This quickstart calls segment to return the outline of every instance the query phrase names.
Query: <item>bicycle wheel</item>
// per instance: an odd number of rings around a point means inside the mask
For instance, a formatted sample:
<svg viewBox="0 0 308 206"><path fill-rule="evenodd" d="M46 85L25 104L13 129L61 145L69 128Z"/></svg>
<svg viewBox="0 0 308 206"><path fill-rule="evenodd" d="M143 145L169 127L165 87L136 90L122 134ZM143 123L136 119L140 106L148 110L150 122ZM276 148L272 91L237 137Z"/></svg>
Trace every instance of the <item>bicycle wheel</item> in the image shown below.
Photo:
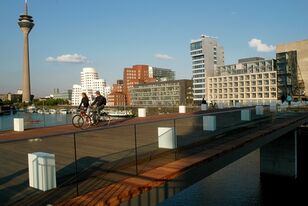
<svg viewBox="0 0 308 206"><path fill-rule="evenodd" d="M111 117L105 112L104 111L101 115L101 117L102 121L107 123L109 126L111 119Z"/></svg>
<svg viewBox="0 0 308 206"><path fill-rule="evenodd" d="M73 126L77 128L81 128L83 126L84 122L84 120L81 115L75 115L74 117L73 115L72 122Z"/></svg>
<svg viewBox="0 0 308 206"><path fill-rule="evenodd" d="M82 118L83 118L83 123L81 127L81 129L86 129L90 127L92 123L91 118L91 117L85 114Z"/></svg>

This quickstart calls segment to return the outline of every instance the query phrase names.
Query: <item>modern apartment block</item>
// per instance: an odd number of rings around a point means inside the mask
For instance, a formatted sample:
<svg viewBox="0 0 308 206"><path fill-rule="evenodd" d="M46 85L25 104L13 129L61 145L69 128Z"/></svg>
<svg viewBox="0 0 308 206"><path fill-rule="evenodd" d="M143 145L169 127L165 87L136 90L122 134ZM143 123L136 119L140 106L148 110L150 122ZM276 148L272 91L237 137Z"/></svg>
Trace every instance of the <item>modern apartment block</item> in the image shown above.
<svg viewBox="0 0 308 206"><path fill-rule="evenodd" d="M9 100L7 101L18 102L22 102L22 92L21 94L19 93L14 93L16 94L10 93L6 93L8 94L0 94L0 100L5 101ZM31 102L33 99L33 95L31 95Z"/></svg>
<svg viewBox="0 0 308 206"><path fill-rule="evenodd" d="M172 81L154 82L150 83L140 84L134 86L130 88L131 100L133 106L145 106L143 107L152 106L167 106L186 105L190 105L193 103L192 86L192 80L174 80Z"/></svg>
<svg viewBox="0 0 308 206"><path fill-rule="evenodd" d="M302 80L300 80L300 75L298 75L297 53L296 51L290 51L286 52L276 53L277 67L277 73L278 93L278 97L290 95L295 96L302 94L304 91L304 84Z"/></svg>
<svg viewBox="0 0 308 206"><path fill-rule="evenodd" d="M153 67L149 66L149 76L150 78L154 78L159 81L168 81L175 80L175 72L169 69L161 68L157 67Z"/></svg>
<svg viewBox="0 0 308 206"><path fill-rule="evenodd" d="M165 80L173 80L175 75L173 71L169 69L165 69L156 67L152 67L148 65L133 65L132 68L125 68L124 71L124 79L123 77L124 86L123 91L126 97L126 105L131 105L131 96L129 92L129 89L138 84L143 84L149 82L153 82Z"/></svg>
<svg viewBox="0 0 308 206"><path fill-rule="evenodd" d="M218 66L216 68L213 77L207 77L207 100L210 102L219 102L223 103L227 105L233 105L237 102L244 103L244 104L250 102L259 103L270 102L277 99L277 77L276 60L265 60L261 58L258 60L249 58L238 60L242 63L228 65Z"/></svg>
<svg viewBox="0 0 308 206"><path fill-rule="evenodd" d="M111 93L108 96L108 100L107 105L110 106L125 106L126 104L126 98L124 92L124 87L123 80L117 80L117 83L115 84L113 84Z"/></svg>
<svg viewBox="0 0 308 206"><path fill-rule="evenodd" d="M56 89L54 89L54 91L52 95L49 96L51 96L55 99L61 99L68 100L72 100L72 91L71 89L61 92L60 91L58 88Z"/></svg>
<svg viewBox="0 0 308 206"><path fill-rule="evenodd" d="M278 69L283 74L279 75L282 81L286 81L288 86L282 89L281 93L288 93L294 96L303 96L303 95L307 96L308 80L308 40L303 40L299 41L282 44L278 44L276 47L276 54Z"/></svg>
<svg viewBox="0 0 308 206"><path fill-rule="evenodd" d="M91 101L95 96L95 91L100 91L103 96L107 97L108 93L106 85L106 81L102 79L99 79L98 74L94 68L92 68L86 67L85 69L84 67L80 74L81 78L81 85L74 84L73 86L72 93L72 105L77 107L80 103L82 96L81 98L81 93L83 92L87 93L88 96Z"/></svg>
<svg viewBox="0 0 308 206"><path fill-rule="evenodd" d="M214 69L216 65L224 65L224 51L223 47L219 46L216 38L207 36L203 34L200 39L196 40L192 40L190 44L190 52L192 59L193 86L193 99L197 102L201 102L202 98L206 98L207 94L207 83L206 81L207 77L211 77L214 73Z"/></svg>

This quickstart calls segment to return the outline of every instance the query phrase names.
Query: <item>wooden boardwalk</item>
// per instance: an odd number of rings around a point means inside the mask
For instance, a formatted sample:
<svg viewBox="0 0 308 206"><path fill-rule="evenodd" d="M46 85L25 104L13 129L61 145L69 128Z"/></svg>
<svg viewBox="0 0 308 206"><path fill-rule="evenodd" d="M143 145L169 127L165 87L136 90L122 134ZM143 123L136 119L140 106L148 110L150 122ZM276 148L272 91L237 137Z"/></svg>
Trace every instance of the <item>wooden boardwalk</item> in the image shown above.
<svg viewBox="0 0 308 206"><path fill-rule="evenodd" d="M135 158L134 128L133 123L144 123L164 119L171 119L177 117L188 117L193 114L172 114L153 117L128 119L124 121L112 121L111 126L117 126L116 128L102 127L89 129L85 132L80 133L80 129L77 129L70 125L31 129L21 132L7 131L9 132L0 132L0 163L1 167L0 172L0 202L10 205L44 205L45 201L47 202L75 197L76 193L75 185L71 180L75 173L74 136L75 136L77 156L76 157L79 175L81 180L88 179L87 184L85 180L80 184L79 188L81 194L110 183L127 177L127 175L135 175L135 166L130 170L120 171L117 166L124 164L123 159L130 161ZM27 154L40 151L52 153L56 155L57 183L60 188L58 194L50 197L50 192L43 193L39 191L28 187L28 165ZM141 152L149 150L157 150L157 123L142 126L138 126L137 136L138 140L137 145ZM104 174L100 184L92 184L97 181L97 173ZM119 170L117 175L112 174L112 179L107 171L116 168ZM173 124L172 120L158 125L169 126Z"/></svg>
<svg viewBox="0 0 308 206"><path fill-rule="evenodd" d="M209 135L202 132L201 117L192 117L192 114L172 114L155 117L143 118L136 118L125 121L113 123L115 127L94 129L79 133L76 129L69 125L54 127L29 130L21 133L11 132L4 132L0 133L0 153L1 157L0 162L1 167L0 174L0 201L6 205L44 205L52 203L58 203L77 197L77 188L74 182L75 164L74 139L76 143L76 156L78 172L78 195L85 195L92 191L98 190L108 187L107 191L110 197L114 198L119 190L115 189L120 186L114 184L125 180L129 178L136 178L135 154L135 137L137 140L138 173L143 175L152 170L155 174L155 169L169 164L176 160L174 151L171 152L163 149L159 149L157 145L157 126L174 126L174 122L173 118L181 117L185 118L176 120L177 134L184 142L201 135ZM56 158L57 180L58 188L47 192L42 192L28 187L28 175L27 154L38 151L49 152L55 154ZM227 117L218 115L218 121L223 123L224 127L229 127L238 123L239 111L235 111ZM102 202L107 201L99 198L93 201ZM183 165L181 170L175 173L180 173L187 166ZM155 120L165 120L167 121L153 122ZM142 124L134 126L134 123L142 123ZM175 175L167 173L167 177ZM14 139L19 141L8 141ZM187 150L185 154L190 154ZM192 151L196 151L193 147ZM155 178L154 182L158 182ZM78 132L74 134L71 132Z"/></svg>
<svg viewBox="0 0 308 206"><path fill-rule="evenodd" d="M131 177L124 180L104 187L84 195L81 195L68 201L61 202L56 206L85 205L89 206L102 205L118 205L154 188L159 187L169 181L181 175L195 165L199 165L216 159L231 151L235 150L262 138L264 139L269 137L270 135L283 130L291 126L295 128L303 123L308 123L308 114L290 117L289 116L285 118L276 120L270 124L265 124L258 128L258 131L254 128L239 131L238 134L231 135L224 138L213 141L209 144L203 145L189 150L193 153L191 154L184 152L187 154L178 159L166 164L142 173L137 176Z"/></svg>

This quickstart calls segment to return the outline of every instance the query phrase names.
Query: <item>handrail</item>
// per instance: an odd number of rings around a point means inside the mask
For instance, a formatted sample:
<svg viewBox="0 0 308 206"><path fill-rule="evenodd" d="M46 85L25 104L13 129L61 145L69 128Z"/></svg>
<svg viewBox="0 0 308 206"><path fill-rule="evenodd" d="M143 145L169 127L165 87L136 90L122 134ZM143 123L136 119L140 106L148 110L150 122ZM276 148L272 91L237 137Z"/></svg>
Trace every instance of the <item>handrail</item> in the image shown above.
<svg viewBox="0 0 308 206"><path fill-rule="evenodd" d="M166 118L162 120L155 120L144 122L132 123L117 125L112 125L107 127L91 128L85 130L70 132L64 132L60 134L54 134L44 135L39 137L35 137L38 138L45 139L45 138L61 136L81 134L84 133L98 131L102 131L108 129L112 129L122 127L132 126L136 125L136 126L140 125L149 124L160 122L168 121L191 118L215 114L230 113L240 111L244 109L250 108L254 110L255 106L247 106L249 107L234 108L230 108L232 109L222 111L206 112L199 114L194 114L194 113L190 116L186 115L186 116L175 117L171 118ZM32 137L25 137L27 138L18 139L12 139L0 140L0 144L3 143L14 142L27 140L31 139L35 139ZM262 106L266 107L270 107L267 105L262 105Z"/></svg>

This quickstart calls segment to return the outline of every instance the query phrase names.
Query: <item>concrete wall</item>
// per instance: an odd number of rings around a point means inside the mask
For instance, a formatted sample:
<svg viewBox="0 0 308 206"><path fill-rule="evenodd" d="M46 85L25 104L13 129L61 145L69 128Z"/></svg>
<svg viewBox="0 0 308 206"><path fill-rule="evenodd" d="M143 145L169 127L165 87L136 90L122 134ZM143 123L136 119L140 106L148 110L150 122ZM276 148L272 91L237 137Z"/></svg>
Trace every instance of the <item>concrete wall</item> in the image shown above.
<svg viewBox="0 0 308 206"><path fill-rule="evenodd" d="M294 131L292 131L275 140L260 148L260 170L261 174L284 176L295 178L297 178L297 133Z"/></svg>

